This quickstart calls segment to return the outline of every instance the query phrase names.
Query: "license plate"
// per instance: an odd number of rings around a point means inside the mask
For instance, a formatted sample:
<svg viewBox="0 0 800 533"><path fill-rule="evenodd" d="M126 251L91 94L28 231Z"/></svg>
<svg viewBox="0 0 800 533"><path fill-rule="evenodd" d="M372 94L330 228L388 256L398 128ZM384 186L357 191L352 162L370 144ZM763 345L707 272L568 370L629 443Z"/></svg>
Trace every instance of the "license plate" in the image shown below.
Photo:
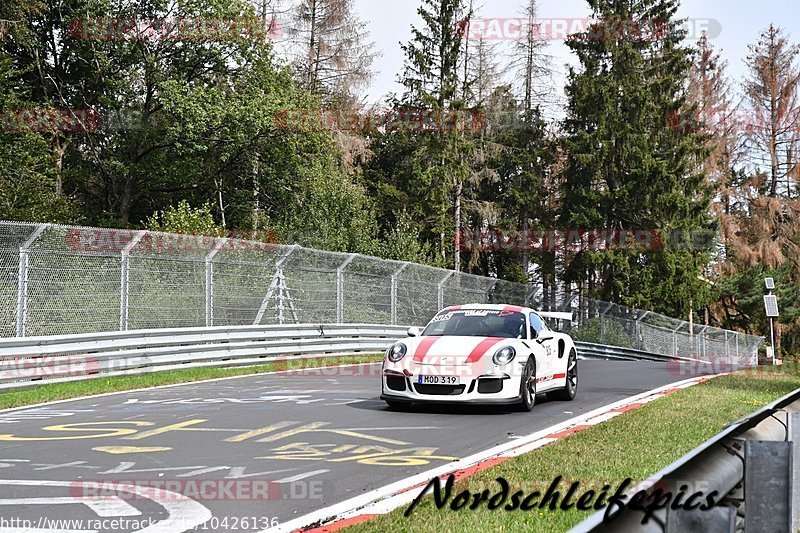
<svg viewBox="0 0 800 533"><path fill-rule="evenodd" d="M451 376L432 376L420 375L417 379L418 384L429 385L460 385L460 378Z"/></svg>

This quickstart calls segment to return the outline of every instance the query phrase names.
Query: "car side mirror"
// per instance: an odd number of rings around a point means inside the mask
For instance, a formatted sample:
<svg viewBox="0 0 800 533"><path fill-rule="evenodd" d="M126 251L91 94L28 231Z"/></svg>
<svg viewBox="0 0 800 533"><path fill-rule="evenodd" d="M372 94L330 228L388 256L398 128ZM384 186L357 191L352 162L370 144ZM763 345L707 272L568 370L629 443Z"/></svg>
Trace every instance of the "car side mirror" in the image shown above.
<svg viewBox="0 0 800 533"><path fill-rule="evenodd" d="M420 329L417 327L410 327L407 331L407 335L410 337L418 337L420 334Z"/></svg>
<svg viewBox="0 0 800 533"><path fill-rule="evenodd" d="M536 341L540 344L542 344L545 342L553 340L556 337L552 336L539 336L541 337L537 337Z"/></svg>

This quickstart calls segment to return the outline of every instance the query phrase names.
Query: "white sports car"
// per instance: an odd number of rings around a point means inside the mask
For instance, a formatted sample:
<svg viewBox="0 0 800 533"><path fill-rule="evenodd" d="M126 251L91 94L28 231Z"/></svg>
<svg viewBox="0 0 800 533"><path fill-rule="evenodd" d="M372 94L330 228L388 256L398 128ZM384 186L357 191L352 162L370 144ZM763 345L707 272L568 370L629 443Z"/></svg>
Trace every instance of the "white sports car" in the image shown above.
<svg viewBox="0 0 800 533"><path fill-rule="evenodd" d="M400 407L411 403L434 402L516 405L526 412L533 408L537 394L546 393L555 400L574 400L578 384L577 354L574 343L567 334L555 332L548 327L543 318L571 319L571 313L545 313L517 306L474 304L447 308L438 313L421 333L418 328L409 328L408 337L393 344L385 355L382 374L382 399L391 407Z"/></svg>

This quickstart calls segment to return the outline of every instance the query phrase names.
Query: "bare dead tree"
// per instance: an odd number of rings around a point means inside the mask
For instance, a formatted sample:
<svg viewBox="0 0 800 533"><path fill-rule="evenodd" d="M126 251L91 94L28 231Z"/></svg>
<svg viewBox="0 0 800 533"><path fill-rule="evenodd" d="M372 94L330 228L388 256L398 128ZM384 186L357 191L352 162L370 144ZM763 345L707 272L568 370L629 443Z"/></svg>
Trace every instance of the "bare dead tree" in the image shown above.
<svg viewBox="0 0 800 533"><path fill-rule="evenodd" d="M733 101L731 85L727 75L727 63L715 49L704 34L697 44L697 51L689 75L687 96L694 113L673 124L677 127L696 127L706 134L708 153L704 160L698 162L698 167L705 174L708 184L716 192L712 204L712 212L721 222L722 245L716 258L712 262L711 269L718 273L731 267L731 262L726 261L732 229L736 226L733 222L734 211L747 200L738 195L741 173L736 171L743 164L744 154L742 143L746 117Z"/></svg>
<svg viewBox="0 0 800 533"><path fill-rule="evenodd" d="M783 196L789 198L796 196L798 179L800 172L798 161L800 118L800 102L798 98L800 86L800 69L797 64L800 46L791 43L781 28L771 25L760 34L757 44L750 46L750 53L746 62L751 74L744 84L745 93L752 115L752 123L748 128L748 146L751 163L758 169L766 169L767 175L764 193L771 197Z"/></svg>
<svg viewBox="0 0 800 533"><path fill-rule="evenodd" d="M540 24L537 18L537 0L525 0L520 13L523 25L520 39L514 42L510 67L516 73L515 80L522 98L523 106L526 111L530 111L552 90L552 57L546 54L547 42L541 39Z"/></svg>
<svg viewBox="0 0 800 533"><path fill-rule="evenodd" d="M337 101L352 105L359 101L359 92L369 84L373 76L372 65L379 54L369 36L366 23L358 18L354 0L295 0L290 14L288 33L291 43L291 55L298 78L308 89L330 101Z"/></svg>
<svg viewBox="0 0 800 533"><path fill-rule="evenodd" d="M545 97L553 86L552 73L552 59L546 52L547 42L541 39L541 25L538 19L537 0L525 0L520 12L522 23L520 39L513 43L510 68L516 73L515 79L516 89L520 99L525 127L532 127L535 120L538 120L538 114L533 111L541 106ZM540 270L544 294L554 294L556 290L555 255L544 257L536 270ZM530 212L527 206L522 206L520 214L521 229L524 235L530 228L531 218L534 213ZM521 265L526 274L530 271L531 257L527 250L522 252Z"/></svg>

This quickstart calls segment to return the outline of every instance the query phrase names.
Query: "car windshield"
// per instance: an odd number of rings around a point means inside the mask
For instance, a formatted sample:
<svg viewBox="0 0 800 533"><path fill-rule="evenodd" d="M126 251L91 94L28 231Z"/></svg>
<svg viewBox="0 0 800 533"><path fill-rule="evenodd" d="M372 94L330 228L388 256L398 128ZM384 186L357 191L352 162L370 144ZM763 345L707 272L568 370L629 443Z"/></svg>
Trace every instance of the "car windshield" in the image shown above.
<svg viewBox="0 0 800 533"><path fill-rule="evenodd" d="M422 336L470 336L508 338L523 338L525 334L525 317L523 313L506 311L474 309L470 310L446 311L439 314L430 322L423 332Z"/></svg>

